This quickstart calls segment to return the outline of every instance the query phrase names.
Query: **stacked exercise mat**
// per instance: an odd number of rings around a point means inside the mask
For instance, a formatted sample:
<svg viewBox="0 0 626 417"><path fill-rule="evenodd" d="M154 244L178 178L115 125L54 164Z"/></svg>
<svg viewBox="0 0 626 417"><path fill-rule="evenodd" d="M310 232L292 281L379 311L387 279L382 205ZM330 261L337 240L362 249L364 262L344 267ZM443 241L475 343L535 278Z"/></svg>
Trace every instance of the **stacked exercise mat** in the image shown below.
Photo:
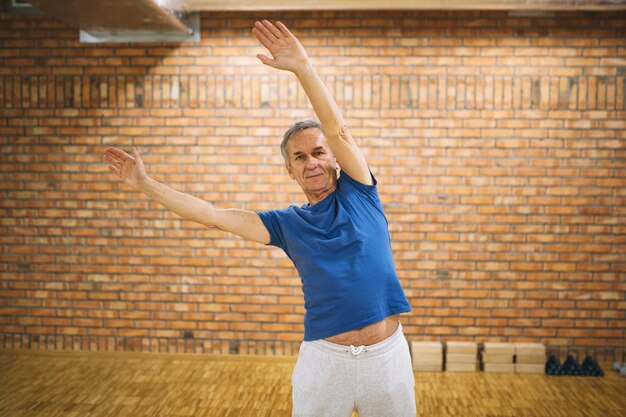
<svg viewBox="0 0 626 417"><path fill-rule="evenodd" d="M455 371L460 372L477 371L479 366L477 358L478 346L476 342L447 342L445 350L446 354L445 365L445 371Z"/></svg>
<svg viewBox="0 0 626 417"><path fill-rule="evenodd" d="M412 342L411 346L413 366L413 371L424 371L437 372L443 370L443 344L440 342Z"/></svg>
<svg viewBox="0 0 626 417"><path fill-rule="evenodd" d="M543 344L535 343L515 343L515 373L545 373L545 366L547 358L546 349Z"/></svg>
<svg viewBox="0 0 626 417"><path fill-rule="evenodd" d="M484 343L481 353L481 357L482 369L486 372L490 372L515 373L515 345L510 343L494 343Z"/></svg>
<svg viewBox="0 0 626 417"><path fill-rule="evenodd" d="M482 352L482 364L484 372L527 373L543 373L546 361L546 350L544 345L532 343L485 343Z"/></svg>

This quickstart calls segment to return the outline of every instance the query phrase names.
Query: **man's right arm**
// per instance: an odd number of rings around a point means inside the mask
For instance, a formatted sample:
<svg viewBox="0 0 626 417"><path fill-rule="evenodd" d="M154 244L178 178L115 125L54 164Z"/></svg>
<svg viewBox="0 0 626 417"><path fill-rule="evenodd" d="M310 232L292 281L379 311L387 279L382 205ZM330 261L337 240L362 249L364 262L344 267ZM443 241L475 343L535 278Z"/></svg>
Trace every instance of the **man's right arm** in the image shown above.
<svg viewBox="0 0 626 417"><path fill-rule="evenodd" d="M208 202L191 195L177 191L148 177L143 183L139 190L152 200L160 204L185 219L199 223L212 228L217 228L237 235L245 239L264 244L269 243L270 239L269 233L258 215L253 211L238 209L221 209Z"/></svg>
<svg viewBox="0 0 626 417"><path fill-rule="evenodd" d="M171 211L188 220L196 222L212 228L217 228L237 235L245 239L264 244L269 243L270 239L269 233L258 215L253 211L237 209L220 209L210 203L188 194L177 191L151 178L146 174L143 162L138 152L133 148L133 157L123 151L116 148L109 148L105 153L104 159L109 163L109 170L121 179L133 189L142 193L152 200L162 205Z"/></svg>

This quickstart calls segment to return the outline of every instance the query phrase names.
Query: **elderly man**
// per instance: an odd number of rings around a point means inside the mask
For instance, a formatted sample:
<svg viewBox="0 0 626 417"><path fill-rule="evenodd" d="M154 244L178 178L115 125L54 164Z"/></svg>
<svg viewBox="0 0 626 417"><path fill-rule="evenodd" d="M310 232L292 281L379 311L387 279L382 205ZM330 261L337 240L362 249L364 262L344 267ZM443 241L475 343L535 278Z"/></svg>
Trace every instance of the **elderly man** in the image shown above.
<svg viewBox="0 0 626 417"><path fill-rule="evenodd" d="M414 381L408 347L398 315L411 310L398 279L393 262L387 223L374 178L363 155L348 130L336 103L312 66L302 45L283 23L255 22L252 33L272 56L256 55L264 65L294 73L311 101L319 121L309 120L294 124L285 134L281 146L288 175L299 184L308 200L303 206L262 212L218 208L209 203L172 189L147 176L139 151L132 149L132 156L118 149L109 148L104 155L111 171L131 187L186 219L233 233L251 241L280 247L293 262L300 275L305 300L304 337L292 378L293 416L349 417L355 409L361 417L415 417Z"/></svg>

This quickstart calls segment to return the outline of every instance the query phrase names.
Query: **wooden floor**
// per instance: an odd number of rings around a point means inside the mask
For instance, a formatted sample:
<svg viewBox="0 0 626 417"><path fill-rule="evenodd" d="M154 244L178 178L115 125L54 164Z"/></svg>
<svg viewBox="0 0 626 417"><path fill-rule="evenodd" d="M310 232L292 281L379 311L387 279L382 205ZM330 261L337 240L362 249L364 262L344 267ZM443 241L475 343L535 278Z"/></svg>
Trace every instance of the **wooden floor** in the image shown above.
<svg viewBox="0 0 626 417"><path fill-rule="evenodd" d="M235 357L184 355L114 354L13 351L0 351L0 417L87 417L158 416L275 417L290 416L290 375L295 362L293 358ZM602 378L578 377L554 377L542 375L467 373L416 373L416 394L419 416L462 416L597 417L626 417L626 378L622 378L605 367L606 376Z"/></svg>

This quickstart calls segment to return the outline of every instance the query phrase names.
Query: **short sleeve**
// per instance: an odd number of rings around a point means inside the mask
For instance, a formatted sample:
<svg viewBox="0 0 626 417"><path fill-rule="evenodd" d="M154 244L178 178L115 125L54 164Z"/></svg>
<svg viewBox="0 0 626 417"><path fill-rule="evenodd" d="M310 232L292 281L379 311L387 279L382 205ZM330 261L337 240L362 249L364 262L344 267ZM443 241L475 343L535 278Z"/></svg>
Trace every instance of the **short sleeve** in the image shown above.
<svg viewBox="0 0 626 417"><path fill-rule="evenodd" d="M268 211L261 211L257 213L270 235L270 241L268 245L275 246L280 248L285 249L285 240L283 232L280 224L279 217L279 211L275 210L270 210Z"/></svg>
<svg viewBox="0 0 626 417"><path fill-rule="evenodd" d="M367 197L376 203L380 203L380 200L377 188L377 180L370 170L370 174L372 179L372 185L367 185L360 182L354 179L347 174L343 171L342 171L339 179L339 183L357 191L361 194Z"/></svg>

